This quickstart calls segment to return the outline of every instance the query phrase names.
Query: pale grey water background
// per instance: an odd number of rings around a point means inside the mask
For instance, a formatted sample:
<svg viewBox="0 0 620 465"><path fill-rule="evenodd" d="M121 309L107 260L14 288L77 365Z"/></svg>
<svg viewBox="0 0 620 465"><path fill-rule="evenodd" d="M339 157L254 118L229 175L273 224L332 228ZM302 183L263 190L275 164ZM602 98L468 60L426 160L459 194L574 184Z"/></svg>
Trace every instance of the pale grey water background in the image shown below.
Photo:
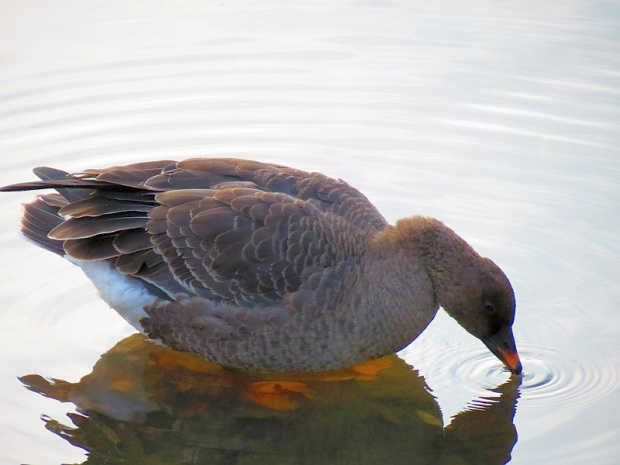
<svg viewBox="0 0 620 465"><path fill-rule="evenodd" d="M620 285L620 3L603 1L497 2L229 2L211 2L0 2L0 185L31 179L30 168L43 164L71 170L163 158L180 159L197 156L231 156L275 162L343 178L366 194L390 221L415 213L439 217L507 272L516 290L518 306L515 334L525 370L515 421L519 439L512 453L514 464L620 463ZM0 405L0 463L67 463L84 461L84 453L43 429L41 413L63 421L72 404L60 404L25 390L15 377L30 373L76 381L90 370L100 355L133 330L99 300L89 282L70 264L18 238L19 204L33 197L26 193L0 196L2 271L0 321ZM437 396L445 421L507 378L490 353L442 313L426 332L400 355L419 370Z"/></svg>

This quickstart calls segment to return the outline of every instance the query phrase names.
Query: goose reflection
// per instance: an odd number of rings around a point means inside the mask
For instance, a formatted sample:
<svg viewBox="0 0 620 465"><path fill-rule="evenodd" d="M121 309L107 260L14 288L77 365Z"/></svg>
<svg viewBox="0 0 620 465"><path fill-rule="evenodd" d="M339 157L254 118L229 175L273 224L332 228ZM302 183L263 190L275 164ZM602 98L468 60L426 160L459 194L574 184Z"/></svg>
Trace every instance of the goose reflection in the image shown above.
<svg viewBox="0 0 620 465"><path fill-rule="evenodd" d="M47 429L88 452L86 463L150 463L262 464L372 464L389 462L395 464L502 464L507 462L518 437L513 422L520 378L514 377L495 390L498 396L478 399L475 408L458 414L448 427L444 427L438 404L419 373L395 355L334 371L314 373L290 373L238 372L146 341L143 335L136 334L121 341L101 357L91 372L76 384L31 374L20 378L28 389L62 402L73 402L78 412L69 414L73 426L66 426L44 415Z"/></svg>

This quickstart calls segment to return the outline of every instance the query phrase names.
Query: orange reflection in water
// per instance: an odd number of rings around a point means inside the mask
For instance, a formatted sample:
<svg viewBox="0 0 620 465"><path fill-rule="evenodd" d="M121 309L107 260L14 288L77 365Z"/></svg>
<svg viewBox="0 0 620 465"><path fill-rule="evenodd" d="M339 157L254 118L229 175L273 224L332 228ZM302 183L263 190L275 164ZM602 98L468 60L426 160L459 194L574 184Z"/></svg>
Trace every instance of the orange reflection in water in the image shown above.
<svg viewBox="0 0 620 465"><path fill-rule="evenodd" d="M20 378L29 389L62 402L74 402L78 413L69 414L74 426L66 426L44 416L47 429L91 453L86 463L93 457L105 457L106 463L155 463L163 457L168 461L182 460L190 454L196 455L199 463L219 463L217 457L233 455L244 463L381 463L387 460L397 463L506 463L516 440L516 431L512 422L519 385L517 378L499 387L494 398L476 400L476 409L459 414L448 428L444 428L440 410L427 385L417 372L395 355L330 372L302 373L240 372L148 342L142 335L133 335L121 341L96 363L92 372L76 383L30 375Z"/></svg>

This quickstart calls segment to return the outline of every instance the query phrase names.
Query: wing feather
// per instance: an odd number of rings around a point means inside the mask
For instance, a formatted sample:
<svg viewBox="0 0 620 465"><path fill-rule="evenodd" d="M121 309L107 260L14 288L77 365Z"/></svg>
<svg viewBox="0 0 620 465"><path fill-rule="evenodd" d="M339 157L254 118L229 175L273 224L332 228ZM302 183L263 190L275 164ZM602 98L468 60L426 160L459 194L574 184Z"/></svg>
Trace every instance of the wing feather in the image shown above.
<svg viewBox="0 0 620 465"><path fill-rule="evenodd" d="M284 299L294 309L308 308L335 296L350 266L361 259L364 240L386 227L386 221L364 195L341 180L278 165L237 159L221 158L217 159L191 159L179 162L168 160L89 170L72 175L62 171L44 167L35 169L41 181L8 186L2 190L55 188L60 194L46 195L26 210L22 227L31 239L58 253L61 246L68 255L85 260L109 260L120 272L139 278L170 298L177 294L232 301L242 306L271 305Z"/></svg>

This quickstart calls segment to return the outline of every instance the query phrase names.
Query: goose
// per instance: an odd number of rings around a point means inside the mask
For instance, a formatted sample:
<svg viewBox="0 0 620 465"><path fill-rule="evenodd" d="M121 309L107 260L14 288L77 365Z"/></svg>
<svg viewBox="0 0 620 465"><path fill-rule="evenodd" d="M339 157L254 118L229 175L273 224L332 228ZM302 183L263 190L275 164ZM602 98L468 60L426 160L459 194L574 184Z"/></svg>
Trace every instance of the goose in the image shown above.
<svg viewBox="0 0 620 465"><path fill-rule="evenodd" d="M105 301L139 331L167 346L234 369L272 371L315 371L337 369L397 352L418 337L442 308L466 330L481 341L515 375L523 371L512 332L515 313L515 296L508 278L492 260L480 256L466 241L437 219L413 215L390 225L363 194L342 180L275 164L233 158L194 158L181 161L164 160L85 170L74 174L44 166L33 170L40 180L1 187L2 191L54 189L54 193L42 194L25 206L20 230L25 238L81 267Z"/></svg>

